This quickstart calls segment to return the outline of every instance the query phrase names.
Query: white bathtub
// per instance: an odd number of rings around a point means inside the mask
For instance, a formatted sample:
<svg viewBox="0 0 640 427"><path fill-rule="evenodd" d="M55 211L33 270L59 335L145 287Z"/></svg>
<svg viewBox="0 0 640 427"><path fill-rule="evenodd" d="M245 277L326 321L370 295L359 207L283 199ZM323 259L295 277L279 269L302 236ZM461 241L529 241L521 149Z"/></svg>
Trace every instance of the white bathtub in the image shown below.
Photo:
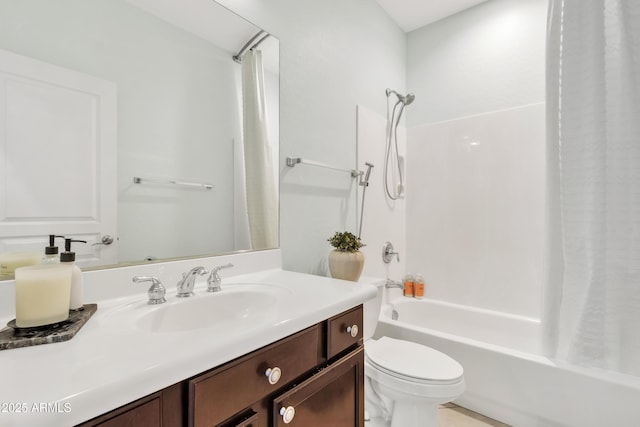
<svg viewBox="0 0 640 427"><path fill-rule="evenodd" d="M384 307L374 336L388 336L414 341L439 350L451 356L463 365L467 390L455 403L511 425L519 427L567 426L576 427L640 427L640 378L597 370L565 366L540 355L540 326L538 320L443 302L399 297ZM398 314L398 320L391 319L394 309Z"/></svg>

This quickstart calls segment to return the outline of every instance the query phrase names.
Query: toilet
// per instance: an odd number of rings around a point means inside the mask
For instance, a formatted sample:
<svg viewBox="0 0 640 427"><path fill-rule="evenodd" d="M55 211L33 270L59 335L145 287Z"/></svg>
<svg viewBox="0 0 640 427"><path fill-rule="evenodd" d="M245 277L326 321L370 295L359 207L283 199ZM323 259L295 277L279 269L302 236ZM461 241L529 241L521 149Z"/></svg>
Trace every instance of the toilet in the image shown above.
<svg viewBox="0 0 640 427"><path fill-rule="evenodd" d="M385 281L371 281L378 289L377 297L364 304L365 376L365 415L367 427L435 427L439 426L438 413L438 405L454 400L464 392L465 386L462 366L452 358L432 348L412 342L384 336L376 340L372 339L378 320L382 303Z"/></svg>

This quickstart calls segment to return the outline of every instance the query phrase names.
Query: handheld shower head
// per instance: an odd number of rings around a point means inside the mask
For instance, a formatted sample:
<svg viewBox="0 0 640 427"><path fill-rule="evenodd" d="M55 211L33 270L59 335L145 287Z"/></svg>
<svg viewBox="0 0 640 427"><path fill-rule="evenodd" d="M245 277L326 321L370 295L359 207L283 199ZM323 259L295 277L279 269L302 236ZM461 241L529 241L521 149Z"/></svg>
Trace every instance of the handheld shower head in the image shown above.
<svg viewBox="0 0 640 427"><path fill-rule="evenodd" d="M410 105L415 99L415 95L412 93L408 93L404 98L403 100L402 100L405 105Z"/></svg>
<svg viewBox="0 0 640 427"><path fill-rule="evenodd" d="M375 166L369 162L365 162L365 166L367 166L367 170L364 174L364 178L363 179L361 175L359 185L367 187L369 184L369 180L372 168Z"/></svg>
<svg viewBox="0 0 640 427"><path fill-rule="evenodd" d="M366 189L369 185L369 180L372 168L375 166L369 162L365 162L365 166L368 168L364 174L364 179L362 176L364 172L360 172L360 178L359 185L363 187L362 192L362 200L359 225L358 234L358 240L361 236L363 221L364 210L365 194Z"/></svg>
<svg viewBox="0 0 640 427"><path fill-rule="evenodd" d="M386 89L387 101L387 114L388 118L387 137L385 155L385 161L383 173L384 188L388 199L395 200L399 199L404 191L403 174L401 164L401 158L399 154L397 130L405 107L411 104L415 101L415 96L412 92L402 95L395 91L388 88ZM389 119L389 97L392 93L396 95L398 100L393 107ZM389 172L390 167L395 170L393 172L395 176L390 179ZM390 191L390 184L398 190Z"/></svg>
<svg viewBox="0 0 640 427"><path fill-rule="evenodd" d="M415 96L413 93L409 93L406 95L402 95L395 91L396 90L386 89L386 94L388 98L392 93L396 95L398 99L398 102L400 102L405 105L405 106L410 104L415 100Z"/></svg>

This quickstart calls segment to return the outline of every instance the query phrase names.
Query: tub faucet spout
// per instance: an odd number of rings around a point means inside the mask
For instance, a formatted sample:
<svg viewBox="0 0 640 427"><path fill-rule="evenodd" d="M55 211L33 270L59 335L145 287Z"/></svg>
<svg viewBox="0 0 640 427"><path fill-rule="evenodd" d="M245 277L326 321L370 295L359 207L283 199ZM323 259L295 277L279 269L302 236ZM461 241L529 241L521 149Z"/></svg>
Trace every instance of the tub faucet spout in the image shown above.
<svg viewBox="0 0 640 427"><path fill-rule="evenodd" d="M404 289L403 283L395 281L391 279L386 279L385 286L387 288L395 288Z"/></svg>

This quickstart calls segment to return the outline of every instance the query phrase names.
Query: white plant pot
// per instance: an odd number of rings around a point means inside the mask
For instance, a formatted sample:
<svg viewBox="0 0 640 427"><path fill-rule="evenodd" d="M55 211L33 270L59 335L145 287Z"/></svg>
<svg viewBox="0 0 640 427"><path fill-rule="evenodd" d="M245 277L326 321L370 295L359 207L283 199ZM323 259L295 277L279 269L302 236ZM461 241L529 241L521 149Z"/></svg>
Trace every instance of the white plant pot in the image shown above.
<svg viewBox="0 0 640 427"><path fill-rule="evenodd" d="M364 265L365 258L363 252L357 251L352 253L333 250L329 255L328 260L331 276L334 278L352 281L357 281L361 275Z"/></svg>

